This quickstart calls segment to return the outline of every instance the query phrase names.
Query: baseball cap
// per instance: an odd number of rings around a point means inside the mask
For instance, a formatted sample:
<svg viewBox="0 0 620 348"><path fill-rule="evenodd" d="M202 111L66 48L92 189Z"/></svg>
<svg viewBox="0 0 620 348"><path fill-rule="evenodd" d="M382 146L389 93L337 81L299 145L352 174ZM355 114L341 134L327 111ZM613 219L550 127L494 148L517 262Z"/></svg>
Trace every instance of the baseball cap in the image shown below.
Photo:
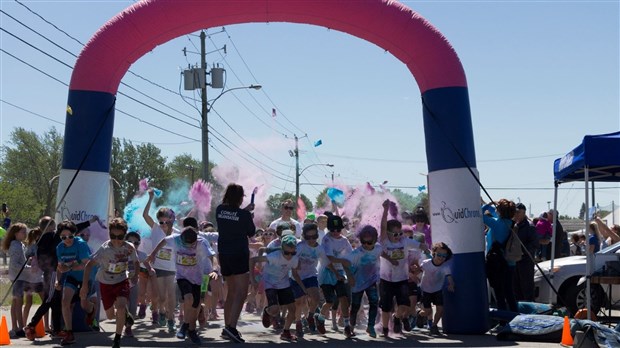
<svg viewBox="0 0 620 348"><path fill-rule="evenodd" d="M516 208L517 210L521 210L526 211L527 210L525 205L522 203L518 203L516 204Z"/></svg>
<svg viewBox="0 0 620 348"><path fill-rule="evenodd" d="M196 230L192 227L186 227L181 233L181 238L184 243L189 244L196 242L197 238L197 234Z"/></svg>
<svg viewBox="0 0 620 348"><path fill-rule="evenodd" d="M287 236L285 235L290 235L294 236L294 232L293 231L289 229L286 229L282 231L281 236L282 237Z"/></svg>

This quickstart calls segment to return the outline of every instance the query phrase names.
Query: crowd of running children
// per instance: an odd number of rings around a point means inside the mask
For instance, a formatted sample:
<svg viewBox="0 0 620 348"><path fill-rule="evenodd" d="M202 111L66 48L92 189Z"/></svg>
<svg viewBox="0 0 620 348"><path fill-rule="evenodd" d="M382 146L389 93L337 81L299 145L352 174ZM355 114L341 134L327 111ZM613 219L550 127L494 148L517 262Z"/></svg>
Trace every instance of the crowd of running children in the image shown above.
<svg viewBox="0 0 620 348"><path fill-rule="evenodd" d="M253 204L241 208L244 195L242 186L232 184L227 187L222 203L216 208L217 232L214 224L187 216L179 222L171 208L159 208L154 220L149 214L154 195L152 189L143 216L151 230L149 234L132 233L123 219L115 218L108 223L109 240L94 249L89 248L89 227L97 218L78 224L66 220L57 224L49 217L44 217L33 230L21 223L11 224L2 246L10 255L9 277L13 283L11 312L12 336L35 340L35 326L43 319L46 330L63 345L75 344L73 306L81 306L86 325L98 331L98 318L115 319L116 326L113 347L120 347L122 336L132 336L134 320L147 318L149 306L152 324L166 329L180 339L200 344L199 330L206 327L206 322L220 320L216 308L223 308L224 320L221 338L240 343L245 342L236 326L244 305L246 312L261 315L263 327L281 331L281 340L294 341L308 332L326 334L326 321L331 320L331 331L341 331L348 338L356 336L356 330L365 329L369 337L378 337L374 327L380 328L380 335L399 334L425 325L430 335L440 334L437 324L443 313L442 290L455 291L449 264L452 253L448 246L440 242L432 244L428 218L423 211L407 217L404 224L395 219L388 220L389 200L384 201L380 226L351 226L339 216L330 212L317 216L309 214L303 224L291 218L294 207L290 199L281 203L282 217L272 222L268 228L256 228L252 220ZM33 293L39 294L43 302L28 322ZM97 313L101 302L106 313ZM47 314L51 308L51 325Z"/></svg>

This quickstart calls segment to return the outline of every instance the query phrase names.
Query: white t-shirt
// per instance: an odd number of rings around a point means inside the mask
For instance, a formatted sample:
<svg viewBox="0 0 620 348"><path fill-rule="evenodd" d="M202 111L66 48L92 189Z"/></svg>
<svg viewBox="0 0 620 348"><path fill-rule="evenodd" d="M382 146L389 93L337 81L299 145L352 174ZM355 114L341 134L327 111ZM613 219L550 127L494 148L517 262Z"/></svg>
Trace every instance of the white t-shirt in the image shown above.
<svg viewBox="0 0 620 348"><path fill-rule="evenodd" d="M130 243L125 242L119 247L114 247L111 241L107 241L90 257L100 265L96 278L101 284L117 284L129 278L128 277L129 264L139 260L135 248L134 249Z"/></svg>
<svg viewBox="0 0 620 348"><path fill-rule="evenodd" d="M408 253L409 249L419 248L420 243L406 237L401 237L399 241L394 243L387 238L383 239L382 242L383 250L389 257L398 261L398 265L394 265L386 259L381 258L380 265L380 278L385 281L396 282L408 280L409 263L408 262Z"/></svg>
<svg viewBox="0 0 620 348"><path fill-rule="evenodd" d="M153 268L156 269L168 271L176 271L174 256L174 251L170 246L164 245L157 253L153 264ZM160 226L157 222L153 224L150 237L153 247L151 253L155 248L166 236ZM180 235L179 230L173 227L172 235Z"/></svg>
<svg viewBox="0 0 620 348"><path fill-rule="evenodd" d="M445 281L445 277L451 274L451 270L447 262L442 263L441 265L437 266L433 264L432 259L427 259L422 261L421 268L423 271L422 279L420 285L421 289L425 292L430 293L436 292L442 290Z"/></svg>
<svg viewBox="0 0 620 348"><path fill-rule="evenodd" d="M368 288L379 280L379 260L383 250L382 246L379 244L375 244L375 247L371 250L366 250L361 246L352 251L352 253L345 257L351 262L351 271L355 279L355 286L352 287L352 292L359 292Z"/></svg>
<svg viewBox="0 0 620 348"><path fill-rule="evenodd" d="M297 243L297 255L299 259L300 264L298 272L301 279L306 279L312 277L316 277L318 274L317 270L318 268L319 259L324 256L324 250L318 244L316 247L312 247L306 243L308 242L304 240Z"/></svg>
<svg viewBox="0 0 620 348"><path fill-rule="evenodd" d="M169 247L172 251L173 259L176 265L176 279L185 279L196 285L202 284L202 277L204 268L204 263L211 254L207 248L206 243L201 237L199 237L194 247L187 247L182 241L180 235L172 235L165 238L167 244L163 247Z"/></svg>
<svg viewBox="0 0 620 348"><path fill-rule="evenodd" d="M290 280L289 273L293 268L297 268L299 261L298 255L293 256L290 260L286 259L281 251L276 251L266 255L267 261L263 269L263 279L265 283L265 289L284 289L290 287Z"/></svg>
<svg viewBox="0 0 620 348"><path fill-rule="evenodd" d="M321 245L325 254L325 258L321 262L321 266L319 272L319 284L326 284L335 285L337 282L337 277L332 271L327 268L327 265L332 262L326 257L329 256L340 258L344 258L353 251L350 243L347 238L343 237L337 239L328 234L325 236ZM334 263L334 267L338 272L344 276L344 270L341 264L338 263Z"/></svg>
<svg viewBox="0 0 620 348"><path fill-rule="evenodd" d="M276 230L277 227L280 222L286 222L291 223L295 225L295 234L296 238L300 239L301 238L303 225L299 222L296 220L291 218L290 220L284 220L283 221L281 217L272 222L269 226L270 229Z"/></svg>

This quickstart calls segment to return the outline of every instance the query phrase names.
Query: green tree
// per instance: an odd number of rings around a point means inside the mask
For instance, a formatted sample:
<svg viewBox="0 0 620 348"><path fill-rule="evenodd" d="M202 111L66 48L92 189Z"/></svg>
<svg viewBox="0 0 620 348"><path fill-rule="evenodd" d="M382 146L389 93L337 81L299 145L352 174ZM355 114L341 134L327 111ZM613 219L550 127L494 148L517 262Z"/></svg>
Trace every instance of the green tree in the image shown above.
<svg viewBox="0 0 620 348"><path fill-rule="evenodd" d="M54 127L40 136L19 126L10 134L9 146L1 146L5 155L0 167L0 175L3 182L13 187L13 193L22 192L26 196L14 198L25 199L29 197L35 201L28 203L24 202L23 208L29 207L33 209L32 213L37 216L48 215L53 215L56 200L57 182L54 178L59 174L61 165L63 142L63 138ZM9 194L3 190L9 190L9 186L3 186L0 194L2 198ZM17 210L14 204L13 214L22 214ZM7 204L11 205L13 203L7 200Z"/></svg>
<svg viewBox="0 0 620 348"><path fill-rule="evenodd" d="M289 192L285 192L269 196L266 203L272 213L271 220L274 220L281 216L281 202L287 199L290 199L297 205L295 201L295 195ZM306 207L306 211L312 211L313 207L312 203L304 194L299 195ZM294 211L294 216L296 216L296 211Z"/></svg>
<svg viewBox="0 0 620 348"><path fill-rule="evenodd" d="M328 205L330 201L328 196L327 195L328 187L326 187L317 195L316 200L315 206L318 208L323 207Z"/></svg>
<svg viewBox="0 0 620 348"><path fill-rule="evenodd" d="M33 189L21 183L10 183L6 181L2 181L0 184L0 196L3 203L7 203L11 219L15 221L23 222L30 226L35 226L42 214L40 213L45 210L44 203L36 198Z"/></svg>
<svg viewBox="0 0 620 348"><path fill-rule="evenodd" d="M175 178L187 178L191 185L195 180L200 179L201 173L201 162L193 158L190 154L184 153L173 158L169 165L170 174ZM210 169L213 167L210 165Z"/></svg>

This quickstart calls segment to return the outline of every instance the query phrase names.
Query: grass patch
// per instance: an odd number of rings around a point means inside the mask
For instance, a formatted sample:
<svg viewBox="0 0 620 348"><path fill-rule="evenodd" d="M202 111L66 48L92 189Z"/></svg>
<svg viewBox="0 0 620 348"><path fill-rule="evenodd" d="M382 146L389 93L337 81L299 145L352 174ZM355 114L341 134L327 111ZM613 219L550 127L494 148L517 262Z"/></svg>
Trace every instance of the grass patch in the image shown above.
<svg viewBox="0 0 620 348"><path fill-rule="evenodd" d="M7 292L11 291L12 289L10 290L10 282L0 281L0 300L6 296ZM4 302L0 304L0 306L9 307L10 307L12 299L12 296L9 292L9 294ZM42 301L39 295L35 293L34 295L33 293L33 305L39 305L43 302Z"/></svg>

